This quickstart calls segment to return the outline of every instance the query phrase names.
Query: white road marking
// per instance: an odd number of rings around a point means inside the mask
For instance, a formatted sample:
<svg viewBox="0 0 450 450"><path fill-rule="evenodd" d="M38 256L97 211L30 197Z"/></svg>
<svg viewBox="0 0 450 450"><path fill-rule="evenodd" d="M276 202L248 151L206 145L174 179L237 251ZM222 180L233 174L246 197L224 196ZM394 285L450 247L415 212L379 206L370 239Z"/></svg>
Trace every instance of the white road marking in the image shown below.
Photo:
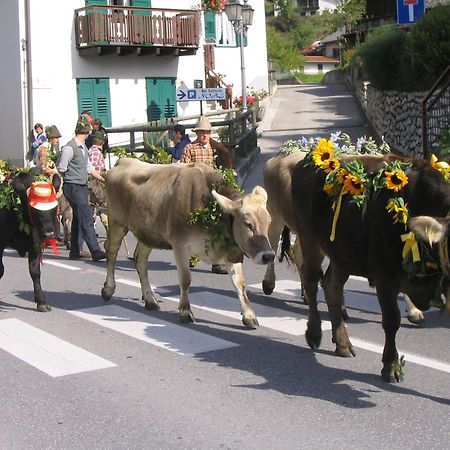
<svg viewBox="0 0 450 450"><path fill-rule="evenodd" d="M381 314L381 310L375 292L357 292L344 288L345 302L347 308L356 309L368 312L377 313ZM299 299L301 295L300 282L293 280L277 280L274 292L280 293L286 295L292 296ZM405 316L405 304L403 299L399 298L398 301L401 313ZM318 302L325 302L323 290L319 288L318 295ZM261 290L261 283L249 285L250 288ZM362 281L367 281L365 278L352 276L355 280Z"/></svg>
<svg viewBox="0 0 450 450"><path fill-rule="evenodd" d="M45 259L43 261L44 266L45 265L50 265L61 268L74 271L78 271L82 269L81 268L74 266L58 262L53 260Z"/></svg>
<svg viewBox="0 0 450 450"><path fill-rule="evenodd" d="M434 369L443 372L450 373L450 364L445 363L441 361L423 357L415 354L404 352L398 350L399 355L404 355L407 363L411 362L416 364ZM350 340L354 346L366 350L376 353L381 354L383 353L383 346L375 344L362 340L355 338L350 338Z"/></svg>
<svg viewBox="0 0 450 450"><path fill-rule="evenodd" d="M258 319L259 324L264 327L279 331L296 336L304 335L306 331L307 320L300 318L298 314L275 308L256 304L252 304ZM198 291L190 295L190 302L193 307L233 319L241 323L242 317L239 308L239 303L236 295L228 296L217 294L212 294L207 291ZM331 323L328 321L322 321L322 330L331 330ZM172 297L164 296L163 299L172 301L178 303L179 299Z"/></svg>
<svg viewBox="0 0 450 450"><path fill-rule="evenodd" d="M20 320L13 318L0 320L0 348L52 377L58 377L78 373L113 367L117 366L109 361L28 324Z"/></svg>
<svg viewBox="0 0 450 450"><path fill-rule="evenodd" d="M126 279L118 278L120 279L116 279L116 283L119 283L138 288L140 289L141 287L140 282ZM171 292L167 289L151 286L154 291L160 294Z"/></svg>
<svg viewBox="0 0 450 450"><path fill-rule="evenodd" d="M115 305L107 305L103 306L76 310L68 312L76 316L95 323L99 325L170 351L189 356L196 354L210 351L231 348L239 345L198 331L187 325L175 324L158 319L148 315Z"/></svg>

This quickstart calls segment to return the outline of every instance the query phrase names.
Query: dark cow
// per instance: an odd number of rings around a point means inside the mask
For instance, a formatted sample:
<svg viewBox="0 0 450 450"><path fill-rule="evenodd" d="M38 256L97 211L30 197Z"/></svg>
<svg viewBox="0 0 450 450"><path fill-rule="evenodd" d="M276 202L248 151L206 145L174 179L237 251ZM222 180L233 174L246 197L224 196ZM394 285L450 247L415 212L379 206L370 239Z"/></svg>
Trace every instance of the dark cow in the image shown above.
<svg viewBox="0 0 450 450"><path fill-rule="evenodd" d="M241 263L245 254L256 264L267 264L273 261L275 255L268 242L267 234L270 218L266 205L267 196L265 190L257 185L250 194L244 196L224 183L220 174L212 168L202 163L161 165L145 163L134 159L124 158L107 174L106 189L109 218L109 229L107 249L107 276L102 292L103 299L109 300L115 291L114 268L118 250L126 233L130 230L138 240L134 256L137 271L141 282L142 295L146 309L158 309L157 300L149 283L147 270L149 254L153 248L173 250L177 267L180 287L179 319L183 322L194 321L188 297L188 289L191 283L189 256L194 256L206 262L226 265L232 275L232 281L237 291L241 306L242 321L248 328L255 328L259 323L247 297ZM188 224L191 213L204 207L215 198L224 216L216 229L205 228L199 223ZM228 244L218 243L217 237L227 238Z"/></svg>
<svg viewBox="0 0 450 450"><path fill-rule="evenodd" d="M56 193L61 183L60 176L53 177L53 185L44 181L36 181L31 173L20 172L7 181L4 181L0 188L4 191L12 189L11 195L20 200L9 208L0 208L0 227L2 231L0 235L0 279L4 273L4 266L2 260L4 249L8 247L16 250L22 258L28 253L29 272L33 281L35 301L39 312L51 311L51 307L46 303L40 282L41 274L41 260L43 246L50 244L55 250L57 200Z"/></svg>
<svg viewBox="0 0 450 450"><path fill-rule="evenodd" d="M400 314L397 302L399 291L406 294L421 311L429 309L440 281L443 281L443 290L446 295L450 267L448 257L448 231L450 204L450 184L446 182L443 175L427 161L401 159L411 162L412 166L407 172L409 182L400 192L409 209L408 229L401 223L394 223L392 214L387 211L386 206L393 193L385 189L380 190L378 195L371 198L364 213L344 194L336 225L334 242L330 237L335 211L332 206L335 199L324 192L325 171L303 161L298 163L292 176L292 196L295 210L296 226L303 256L302 279L310 310L306 339L312 349L319 348L322 333L316 295L321 272L321 264L324 252L329 257L330 263L322 282L332 324L333 338L338 356L356 355L342 321L343 287L350 274L366 277L376 289L382 313L382 322L385 333L385 345L382 358L383 366L381 374L385 381L400 381L401 373L395 339L400 323ZM400 236L408 231L413 231L417 239L423 242L438 263L437 271L429 276L409 276L402 265L404 244ZM383 162L401 158L390 154L385 156L358 156L359 160L363 163L366 173L373 177L384 166ZM353 157L347 155L341 158L348 163Z"/></svg>

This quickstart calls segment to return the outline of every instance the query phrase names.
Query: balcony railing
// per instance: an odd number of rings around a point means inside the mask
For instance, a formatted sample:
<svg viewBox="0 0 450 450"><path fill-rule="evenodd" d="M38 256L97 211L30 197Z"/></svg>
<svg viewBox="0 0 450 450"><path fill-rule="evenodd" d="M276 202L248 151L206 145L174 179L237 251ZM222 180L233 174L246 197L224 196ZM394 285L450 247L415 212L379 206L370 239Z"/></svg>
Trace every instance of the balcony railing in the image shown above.
<svg viewBox="0 0 450 450"><path fill-rule="evenodd" d="M104 54L111 53L126 54L135 53L139 55L152 53L182 55L195 54L199 45L200 23L200 11L166 9L110 6L90 6L75 10L74 24L76 45L81 55L88 53Z"/></svg>

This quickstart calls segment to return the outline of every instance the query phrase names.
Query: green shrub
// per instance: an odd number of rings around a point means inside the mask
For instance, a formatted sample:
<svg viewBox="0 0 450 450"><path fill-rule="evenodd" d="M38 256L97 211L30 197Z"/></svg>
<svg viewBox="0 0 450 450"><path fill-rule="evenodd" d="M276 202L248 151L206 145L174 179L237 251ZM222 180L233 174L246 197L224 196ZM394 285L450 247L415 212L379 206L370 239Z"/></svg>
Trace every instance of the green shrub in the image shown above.
<svg viewBox="0 0 450 450"><path fill-rule="evenodd" d="M411 91L424 91L429 89L450 63L450 5L434 7L427 12L417 24L409 28L409 32L394 25L381 27L373 31L365 42L356 47L353 62L359 64L363 71L363 76L376 88L382 90Z"/></svg>
<svg viewBox="0 0 450 450"><path fill-rule="evenodd" d="M450 5L434 7L420 20L416 26L412 27L410 34L410 51L414 57L415 69L420 73L424 83L427 87L431 87L432 85L443 72L450 63Z"/></svg>

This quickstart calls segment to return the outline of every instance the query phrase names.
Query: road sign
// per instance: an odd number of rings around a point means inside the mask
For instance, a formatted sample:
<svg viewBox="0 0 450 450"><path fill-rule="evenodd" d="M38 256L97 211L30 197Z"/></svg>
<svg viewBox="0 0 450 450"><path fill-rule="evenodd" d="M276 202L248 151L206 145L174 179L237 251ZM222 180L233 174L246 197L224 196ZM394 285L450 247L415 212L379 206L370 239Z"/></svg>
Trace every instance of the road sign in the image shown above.
<svg viewBox="0 0 450 450"><path fill-rule="evenodd" d="M411 24L416 23L419 18L424 14L425 8L425 0L397 0L397 24Z"/></svg>
<svg viewBox="0 0 450 450"><path fill-rule="evenodd" d="M226 99L225 88L208 88L194 89L180 88L176 90L177 102L195 101L217 101Z"/></svg>

